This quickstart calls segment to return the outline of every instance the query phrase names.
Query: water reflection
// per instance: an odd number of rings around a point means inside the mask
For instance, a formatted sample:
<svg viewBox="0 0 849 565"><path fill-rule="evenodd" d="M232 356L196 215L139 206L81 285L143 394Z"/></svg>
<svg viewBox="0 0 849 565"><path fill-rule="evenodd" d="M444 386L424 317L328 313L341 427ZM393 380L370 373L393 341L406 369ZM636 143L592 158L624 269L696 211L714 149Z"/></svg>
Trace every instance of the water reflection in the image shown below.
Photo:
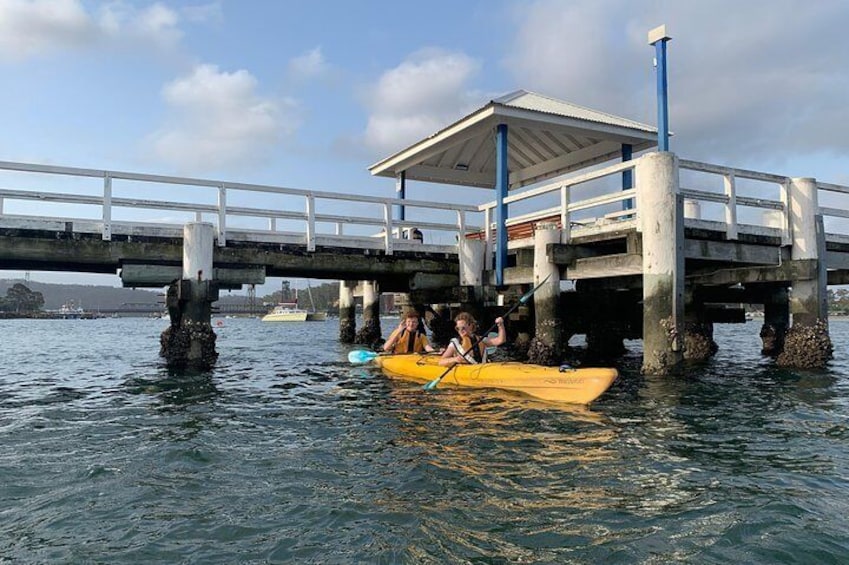
<svg viewBox="0 0 849 565"><path fill-rule="evenodd" d="M213 381L213 373L209 371L180 371L165 369L165 376L158 376L150 378L142 377L134 377L125 382L125 388L131 394L145 394L155 396L166 406L180 406L208 402L221 394Z"/></svg>

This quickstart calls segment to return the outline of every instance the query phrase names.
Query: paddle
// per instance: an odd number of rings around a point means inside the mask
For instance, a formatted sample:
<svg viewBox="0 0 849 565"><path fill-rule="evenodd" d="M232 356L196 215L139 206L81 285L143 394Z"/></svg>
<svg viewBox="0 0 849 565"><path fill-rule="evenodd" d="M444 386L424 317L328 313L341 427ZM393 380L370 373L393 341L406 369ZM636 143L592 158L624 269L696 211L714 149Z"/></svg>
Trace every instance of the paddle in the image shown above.
<svg viewBox="0 0 849 565"><path fill-rule="evenodd" d="M348 358L349 362L353 364L364 364L369 362L375 358L380 354L374 351L364 350L354 350L348 353Z"/></svg>
<svg viewBox="0 0 849 565"><path fill-rule="evenodd" d="M513 311L521 305L527 302L530 298L548 279L551 275L548 275L536 286L522 296L508 311L501 315L501 317L506 319ZM456 364L449 367L437 378L424 385L424 390L432 390L438 386L441 381L456 365ZM493 324L483 335L484 337L497 329L497 324ZM482 338L477 338L472 344L471 349L473 350L478 344Z"/></svg>

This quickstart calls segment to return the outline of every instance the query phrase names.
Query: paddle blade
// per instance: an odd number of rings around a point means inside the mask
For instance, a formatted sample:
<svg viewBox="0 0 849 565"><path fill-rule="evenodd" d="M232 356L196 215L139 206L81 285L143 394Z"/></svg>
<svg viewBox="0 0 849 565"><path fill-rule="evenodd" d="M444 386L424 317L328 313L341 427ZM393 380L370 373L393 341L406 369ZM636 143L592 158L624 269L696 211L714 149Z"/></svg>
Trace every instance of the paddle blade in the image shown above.
<svg viewBox="0 0 849 565"><path fill-rule="evenodd" d="M519 299L519 303L523 304L527 302L533 294L547 282L551 275L549 274L538 284L533 288L526 293Z"/></svg>
<svg viewBox="0 0 849 565"><path fill-rule="evenodd" d="M425 390L433 390L439 383L441 379L437 378L429 382L423 386L424 391Z"/></svg>
<svg viewBox="0 0 849 565"><path fill-rule="evenodd" d="M349 352L348 357L349 362L353 364L363 364L369 362L378 356L378 353L373 351L363 350L356 350Z"/></svg>

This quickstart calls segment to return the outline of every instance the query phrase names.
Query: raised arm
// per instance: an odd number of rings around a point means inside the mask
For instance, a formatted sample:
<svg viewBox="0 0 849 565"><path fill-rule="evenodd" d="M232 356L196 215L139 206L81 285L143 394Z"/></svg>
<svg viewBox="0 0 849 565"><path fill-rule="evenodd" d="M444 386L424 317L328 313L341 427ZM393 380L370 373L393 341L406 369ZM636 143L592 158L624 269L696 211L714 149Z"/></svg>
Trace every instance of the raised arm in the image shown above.
<svg viewBox="0 0 849 565"><path fill-rule="evenodd" d="M498 335L494 338L486 337L483 339L484 343L488 346L500 346L506 342L506 332L504 324L504 321L502 317L498 317L495 321L498 331Z"/></svg>

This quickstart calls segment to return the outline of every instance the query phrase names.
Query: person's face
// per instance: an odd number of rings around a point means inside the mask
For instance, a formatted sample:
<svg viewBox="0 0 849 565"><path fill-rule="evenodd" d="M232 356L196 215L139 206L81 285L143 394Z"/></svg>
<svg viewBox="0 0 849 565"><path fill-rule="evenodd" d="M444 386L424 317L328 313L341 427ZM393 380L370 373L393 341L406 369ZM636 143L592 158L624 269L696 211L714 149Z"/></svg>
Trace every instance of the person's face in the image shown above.
<svg viewBox="0 0 849 565"><path fill-rule="evenodd" d="M468 325L466 321L456 321L455 328L457 332L461 337L469 334L473 329Z"/></svg>
<svg viewBox="0 0 849 565"><path fill-rule="evenodd" d="M408 331L412 331L411 332L416 330L418 326L418 319L416 318L406 318L405 321L405 327Z"/></svg>

